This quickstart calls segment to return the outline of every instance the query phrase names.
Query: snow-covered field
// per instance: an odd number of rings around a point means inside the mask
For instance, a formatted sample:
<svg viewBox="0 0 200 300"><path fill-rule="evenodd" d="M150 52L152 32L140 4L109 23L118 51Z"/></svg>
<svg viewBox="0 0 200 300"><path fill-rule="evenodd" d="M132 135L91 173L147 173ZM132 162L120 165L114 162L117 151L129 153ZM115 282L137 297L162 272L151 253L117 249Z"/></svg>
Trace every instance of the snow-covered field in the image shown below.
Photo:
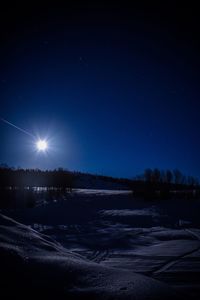
<svg viewBox="0 0 200 300"><path fill-rule="evenodd" d="M25 298L28 292L38 296L42 294L48 299L118 299L200 299L200 226L199 215L200 201L196 200L192 202L177 200L147 202L134 198L129 191L113 191L84 190L78 189L60 199L55 199L48 203L44 203L34 208L14 210L1 210L0 223L0 251L1 273L5 275L1 283L1 290L9 296L13 292Z"/></svg>

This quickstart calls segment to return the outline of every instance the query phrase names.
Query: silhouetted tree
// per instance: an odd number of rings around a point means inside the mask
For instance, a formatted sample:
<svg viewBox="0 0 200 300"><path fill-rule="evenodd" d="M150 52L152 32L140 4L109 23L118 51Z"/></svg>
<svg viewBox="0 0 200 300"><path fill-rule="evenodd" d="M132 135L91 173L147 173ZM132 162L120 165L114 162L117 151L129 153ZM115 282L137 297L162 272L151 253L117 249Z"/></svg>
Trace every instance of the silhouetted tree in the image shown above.
<svg viewBox="0 0 200 300"><path fill-rule="evenodd" d="M161 173L159 169L155 168L152 172L151 181L155 183L159 183L161 180Z"/></svg>
<svg viewBox="0 0 200 300"><path fill-rule="evenodd" d="M176 169L173 170L174 179L174 183L177 184L181 184L183 179L183 175L180 170Z"/></svg>
<svg viewBox="0 0 200 300"><path fill-rule="evenodd" d="M151 182L152 178L153 171L151 170L153 169L148 168L146 170L145 168L144 175L144 180L147 182Z"/></svg>
<svg viewBox="0 0 200 300"><path fill-rule="evenodd" d="M192 187L194 187L198 185L199 183L198 179L192 176L188 176L186 180L187 180L187 184Z"/></svg>
<svg viewBox="0 0 200 300"><path fill-rule="evenodd" d="M166 176L165 174L166 182L167 184L171 184L173 180L173 174L170 170L166 170L166 174L165 172Z"/></svg>

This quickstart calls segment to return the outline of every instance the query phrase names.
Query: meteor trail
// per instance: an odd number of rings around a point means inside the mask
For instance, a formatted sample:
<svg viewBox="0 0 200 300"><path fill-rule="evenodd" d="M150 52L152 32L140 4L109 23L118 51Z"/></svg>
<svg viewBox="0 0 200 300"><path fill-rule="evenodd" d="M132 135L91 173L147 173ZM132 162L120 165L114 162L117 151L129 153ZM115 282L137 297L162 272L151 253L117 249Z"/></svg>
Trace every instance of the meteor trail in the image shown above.
<svg viewBox="0 0 200 300"><path fill-rule="evenodd" d="M0 120L9 125L13 127L26 134L34 138L35 138L35 136L27 131L21 128L6 120L7 119L0 118Z"/></svg>

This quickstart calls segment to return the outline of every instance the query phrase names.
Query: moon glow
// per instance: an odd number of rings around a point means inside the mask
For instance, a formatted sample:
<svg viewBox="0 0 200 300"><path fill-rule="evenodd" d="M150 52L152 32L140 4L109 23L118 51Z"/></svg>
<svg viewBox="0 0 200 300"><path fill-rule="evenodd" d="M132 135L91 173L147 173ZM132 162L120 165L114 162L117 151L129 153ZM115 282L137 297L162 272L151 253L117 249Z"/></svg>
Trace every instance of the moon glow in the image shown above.
<svg viewBox="0 0 200 300"><path fill-rule="evenodd" d="M45 140L41 140L41 139L37 141L36 146L38 151L42 151L45 152L47 150L48 146L47 141Z"/></svg>

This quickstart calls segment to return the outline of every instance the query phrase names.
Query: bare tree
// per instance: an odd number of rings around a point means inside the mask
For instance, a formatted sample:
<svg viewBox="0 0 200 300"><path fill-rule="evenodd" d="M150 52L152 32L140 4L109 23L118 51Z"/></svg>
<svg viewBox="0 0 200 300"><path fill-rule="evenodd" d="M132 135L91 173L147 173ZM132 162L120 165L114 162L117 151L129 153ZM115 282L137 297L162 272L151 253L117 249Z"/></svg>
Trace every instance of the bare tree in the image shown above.
<svg viewBox="0 0 200 300"><path fill-rule="evenodd" d="M152 178L152 173L153 173L152 169L148 168L146 170L145 168L144 175L144 180L147 182L151 182Z"/></svg>
<svg viewBox="0 0 200 300"><path fill-rule="evenodd" d="M181 172L179 171L181 170L175 169L173 171L174 179L174 183L177 184L181 184L182 182L183 176Z"/></svg>
<svg viewBox="0 0 200 300"><path fill-rule="evenodd" d="M161 173L159 169L155 168L152 173L152 181L156 183L160 183L161 179Z"/></svg>
<svg viewBox="0 0 200 300"><path fill-rule="evenodd" d="M167 170L165 174L166 179L166 183L171 184L173 180L173 173L169 170Z"/></svg>

